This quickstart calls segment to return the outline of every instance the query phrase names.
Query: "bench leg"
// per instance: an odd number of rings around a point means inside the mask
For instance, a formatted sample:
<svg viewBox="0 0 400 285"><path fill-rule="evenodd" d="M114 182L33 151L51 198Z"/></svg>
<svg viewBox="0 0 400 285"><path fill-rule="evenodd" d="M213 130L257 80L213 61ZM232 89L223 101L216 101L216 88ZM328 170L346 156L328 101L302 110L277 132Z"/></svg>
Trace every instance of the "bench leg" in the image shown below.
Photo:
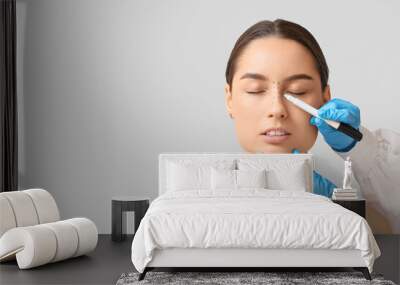
<svg viewBox="0 0 400 285"><path fill-rule="evenodd" d="M371 276L367 267L355 267L354 269L358 271L361 271L363 274L365 278L365 279L370 280L372 280Z"/></svg>

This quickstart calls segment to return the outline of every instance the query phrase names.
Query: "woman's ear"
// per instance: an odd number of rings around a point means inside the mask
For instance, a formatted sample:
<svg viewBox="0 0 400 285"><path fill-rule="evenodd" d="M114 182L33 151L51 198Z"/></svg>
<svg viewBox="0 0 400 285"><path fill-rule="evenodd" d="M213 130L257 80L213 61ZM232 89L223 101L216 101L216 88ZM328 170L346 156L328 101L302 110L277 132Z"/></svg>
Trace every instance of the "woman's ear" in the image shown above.
<svg viewBox="0 0 400 285"><path fill-rule="evenodd" d="M331 100L330 86L328 85L327 84L323 92L323 99L324 103L325 103Z"/></svg>
<svg viewBox="0 0 400 285"><path fill-rule="evenodd" d="M233 110L232 105L233 104L232 99L232 95L230 86L227 82L225 85L224 92L225 90L225 102L228 113L229 114L232 119L233 117L233 113L232 115Z"/></svg>

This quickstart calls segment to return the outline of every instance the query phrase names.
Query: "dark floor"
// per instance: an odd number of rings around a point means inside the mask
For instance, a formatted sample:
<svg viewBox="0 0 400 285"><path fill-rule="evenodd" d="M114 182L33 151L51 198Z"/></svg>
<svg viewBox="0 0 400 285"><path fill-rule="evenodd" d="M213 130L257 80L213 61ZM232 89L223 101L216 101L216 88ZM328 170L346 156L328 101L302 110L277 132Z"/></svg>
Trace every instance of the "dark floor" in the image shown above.
<svg viewBox="0 0 400 285"><path fill-rule="evenodd" d="M125 272L135 271L130 258L130 253L132 237L130 237L123 242L111 242L111 235L100 235L98 245L95 251L87 256L83 256L27 270L19 270L15 262L11 262L0 264L0 285L13 284L115 284L121 274ZM374 273L379 273L384 274L385 278L393 281L398 284L400 277L400 235L374 235L382 252L382 256L376 260L374 267Z"/></svg>
<svg viewBox="0 0 400 285"><path fill-rule="evenodd" d="M96 250L86 256L82 256L26 270L19 270L15 261L0 264L0 285L17 284L115 284L122 273L135 271L130 256L132 238L128 238L123 242L111 242L111 235L99 235L98 243Z"/></svg>

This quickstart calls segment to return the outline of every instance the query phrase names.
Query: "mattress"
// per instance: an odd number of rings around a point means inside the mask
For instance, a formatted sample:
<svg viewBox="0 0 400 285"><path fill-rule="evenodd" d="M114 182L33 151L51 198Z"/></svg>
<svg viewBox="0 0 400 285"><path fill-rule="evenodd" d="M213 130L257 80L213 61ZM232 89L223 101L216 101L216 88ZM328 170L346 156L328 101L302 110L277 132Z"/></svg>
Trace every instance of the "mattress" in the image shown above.
<svg viewBox="0 0 400 285"><path fill-rule="evenodd" d="M297 249L306 249L359 250L366 266L372 272L374 261L380 255L380 251L366 220L355 213L342 207L323 196L307 192L284 190L252 189L243 189L236 191L228 189L215 191L205 190L188 190L184 191L168 192L161 195L152 202L146 214L142 220L133 239L131 255L133 264L138 271L142 273L146 265L153 259L155 250L173 248L196 248L205 249L210 248Z"/></svg>

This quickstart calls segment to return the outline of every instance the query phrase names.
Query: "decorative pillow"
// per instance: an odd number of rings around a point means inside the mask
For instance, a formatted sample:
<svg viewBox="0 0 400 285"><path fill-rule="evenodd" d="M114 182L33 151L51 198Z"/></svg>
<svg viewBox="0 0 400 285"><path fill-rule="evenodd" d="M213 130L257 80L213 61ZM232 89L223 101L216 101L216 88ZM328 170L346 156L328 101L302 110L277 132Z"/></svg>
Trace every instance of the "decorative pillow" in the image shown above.
<svg viewBox="0 0 400 285"><path fill-rule="evenodd" d="M236 189L236 170L232 169L217 169L213 167L212 169L211 167L211 189L215 190L220 189Z"/></svg>
<svg viewBox="0 0 400 285"><path fill-rule="evenodd" d="M215 190L222 189L228 189L237 190L243 188L266 188L267 182L266 172L265 169L259 170L241 170L223 169L219 169L211 168L211 189Z"/></svg>
<svg viewBox="0 0 400 285"><path fill-rule="evenodd" d="M238 189L243 188L267 188L267 178L266 173L267 173L265 169L261 169L263 170L235 170L237 178L237 187Z"/></svg>
<svg viewBox="0 0 400 285"><path fill-rule="evenodd" d="M206 178L209 177L210 167L205 166L201 167L189 165L184 165L173 163L171 163L169 167L170 171L169 176L169 190L176 191L180 191L190 189L209 189L210 185L209 180Z"/></svg>
<svg viewBox="0 0 400 285"><path fill-rule="evenodd" d="M242 170L267 169L267 189L280 190L307 191L310 187L311 183L308 176L309 172L307 162L304 160L300 160L262 159L238 159L238 168Z"/></svg>
<svg viewBox="0 0 400 285"><path fill-rule="evenodd" d="M202 161L187 159L178 159L180 160L169 161L167 168L167 191L179 191L197 189L205 189L209 190L211 187L211 167L218 169L235 169L235 160L227 161L223 160L223 161L218 160L216 161Z"/></svg>
<svg viewBox="0 0 400 285"><path fill-rule="evenodd" d="M268 186L269 189L284 190L302 191L306 192L308 188L306 166L304 162L302 163L294 164L290 169L280 168L271 169L267 172Z"/></svg>

